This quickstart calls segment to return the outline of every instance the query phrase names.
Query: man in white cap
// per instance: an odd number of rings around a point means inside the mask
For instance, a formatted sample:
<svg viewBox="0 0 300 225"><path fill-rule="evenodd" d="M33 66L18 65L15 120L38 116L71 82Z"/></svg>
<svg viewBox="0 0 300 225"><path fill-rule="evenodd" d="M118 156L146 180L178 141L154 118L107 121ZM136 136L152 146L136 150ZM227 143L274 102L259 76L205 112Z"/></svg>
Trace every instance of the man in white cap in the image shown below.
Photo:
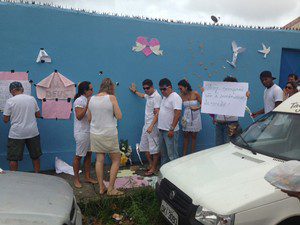
<svg viewBox="0 0 300 225"><path fill-rule="evenodd" d="M18 170L18 161L21 161L23 158L23 153L25 145L26 145L33 163L35 173L40 171L40 161L39 159L42 154L39 133L37 125L36 118L39 118L40 116L39 108L35 99L31 96L23 94L24 90L22 84L19 82L12 82L9 87L10 93L14 96L7 100L5 106L3 114L4 118L3 119L5 123L11 122L11 126L9 131L7 147L7 158L9 162L10 170L14 171Z"/></svg>

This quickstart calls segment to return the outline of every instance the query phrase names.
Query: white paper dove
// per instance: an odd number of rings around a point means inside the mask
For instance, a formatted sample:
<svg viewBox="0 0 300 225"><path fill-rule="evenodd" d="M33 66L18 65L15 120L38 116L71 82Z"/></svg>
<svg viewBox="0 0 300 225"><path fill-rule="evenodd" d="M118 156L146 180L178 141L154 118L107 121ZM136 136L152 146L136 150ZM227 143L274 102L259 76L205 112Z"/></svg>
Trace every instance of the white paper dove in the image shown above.
<svg viewBox="0 0 300 225"><path fill-rule="evenodd" d="M51 58L42 47L39 52L38 56L36 60L37 63L45 63L43 62L51 63Z"/></svg>
<svg viewBox="0 0 300 225"><path fill-rule="evenodd" d="M233 55L232 60L231 62L227 60L226 60L228 64L229 64L233 67L235 68L236 67L237 57L238 59L238 54L243 52L247 49L246 48L240 47L238 47L236 42L234 41L232 41L232 45Z"/></svg>
<svg viewBox="0 0 300 225"><path fill-rule="evenodd" d="M262 43L262 44L263 49L261 50L259 50L257 51L261 53L264 54L264 58L266 58L266 57L270 52L270 45L268 48Z"/></svg>

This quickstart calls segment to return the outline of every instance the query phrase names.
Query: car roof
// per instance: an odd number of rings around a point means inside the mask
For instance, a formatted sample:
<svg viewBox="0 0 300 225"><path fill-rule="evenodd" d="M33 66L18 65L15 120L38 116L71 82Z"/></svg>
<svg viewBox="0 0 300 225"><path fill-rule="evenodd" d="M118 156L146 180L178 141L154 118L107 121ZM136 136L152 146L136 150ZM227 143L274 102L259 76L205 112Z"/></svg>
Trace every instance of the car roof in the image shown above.
<svg viewBox="0 0 300 225"><path fill-rule="evenodd" d="M276 112L282 112L287 113L300 114L300 92L298 92L290 97L284 101L272 111Z"/></svg>

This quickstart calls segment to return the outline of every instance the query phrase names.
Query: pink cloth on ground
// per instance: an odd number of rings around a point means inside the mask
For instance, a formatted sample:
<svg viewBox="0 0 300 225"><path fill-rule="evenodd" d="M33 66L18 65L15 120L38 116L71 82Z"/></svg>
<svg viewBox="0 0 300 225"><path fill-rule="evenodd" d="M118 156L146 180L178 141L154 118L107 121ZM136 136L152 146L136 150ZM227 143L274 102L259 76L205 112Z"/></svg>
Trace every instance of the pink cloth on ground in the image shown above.
<svg viewBox="0 0 300 225"><path fill-rule="evenodd" d="M135 176L127 177L117 178L115 182L115 188L120 189L118 188L128 189L132 188L141 187L149 186L149 182L143 179L143 177L137 175L133 175ZM109 182L104 181L105 185L108 186Z"/></svg>

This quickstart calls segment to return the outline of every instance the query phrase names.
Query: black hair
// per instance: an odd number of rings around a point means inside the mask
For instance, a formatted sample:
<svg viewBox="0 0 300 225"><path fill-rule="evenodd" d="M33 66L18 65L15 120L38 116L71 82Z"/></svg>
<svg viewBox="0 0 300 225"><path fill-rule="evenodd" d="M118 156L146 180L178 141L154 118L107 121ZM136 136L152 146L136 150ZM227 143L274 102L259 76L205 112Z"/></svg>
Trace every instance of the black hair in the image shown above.
<svg viewBox="0 0 300 225"><path fill-rule="evenodd" d="M226 76L223 81L226 82L238 82L238 80L234 77L230 76Z"/></svg>
<svg viewBox="0 0 300 225"><path fill-rule="evenodd" d="M154 86L153 85L153 84L152 80L148 79L145 79L142 83L143 87L144 85L148 85L150 87Z"/></svg>
<svg viewBox="0 0 300 225"><path fill-rule="evenodd" d="M80 82L80 84L78 86L78 91L74 98L74 100L75 100L82 95L86 93L85 92L89 90L89 85L92 83L88 81L82 81L84 82Z"/></svg>
<svg viewBox="0 0 300 225"><path fill-rule="evenodd" d="M159 85L160 87L165 86L172 86L171 82L168 78L164 78L159 81Z"/></svg>
<svg viewBox="0 0 300 225"><path fill-rule="evenodd" d="M295 74L289 74L288 77L292 77L297 81L298 80L298 76Z"/></svg>
<svg viewBox="0 0 300 225"><path fill-rule="evenodd" d="M295 82L290 81L289 83L288 81L286 85L289 84L293 87L294 91L295 89L297 93L298 91L297 87L298 87L297 83Z"/></svg>
<svg viewBox="0 0 300 225"><path fill-rule="evenodd" d="M186 79L183 79L178 82L178 86L182 86L186 88L187 88L188 91L192 91L191 85L189 83Z"/></svg>

